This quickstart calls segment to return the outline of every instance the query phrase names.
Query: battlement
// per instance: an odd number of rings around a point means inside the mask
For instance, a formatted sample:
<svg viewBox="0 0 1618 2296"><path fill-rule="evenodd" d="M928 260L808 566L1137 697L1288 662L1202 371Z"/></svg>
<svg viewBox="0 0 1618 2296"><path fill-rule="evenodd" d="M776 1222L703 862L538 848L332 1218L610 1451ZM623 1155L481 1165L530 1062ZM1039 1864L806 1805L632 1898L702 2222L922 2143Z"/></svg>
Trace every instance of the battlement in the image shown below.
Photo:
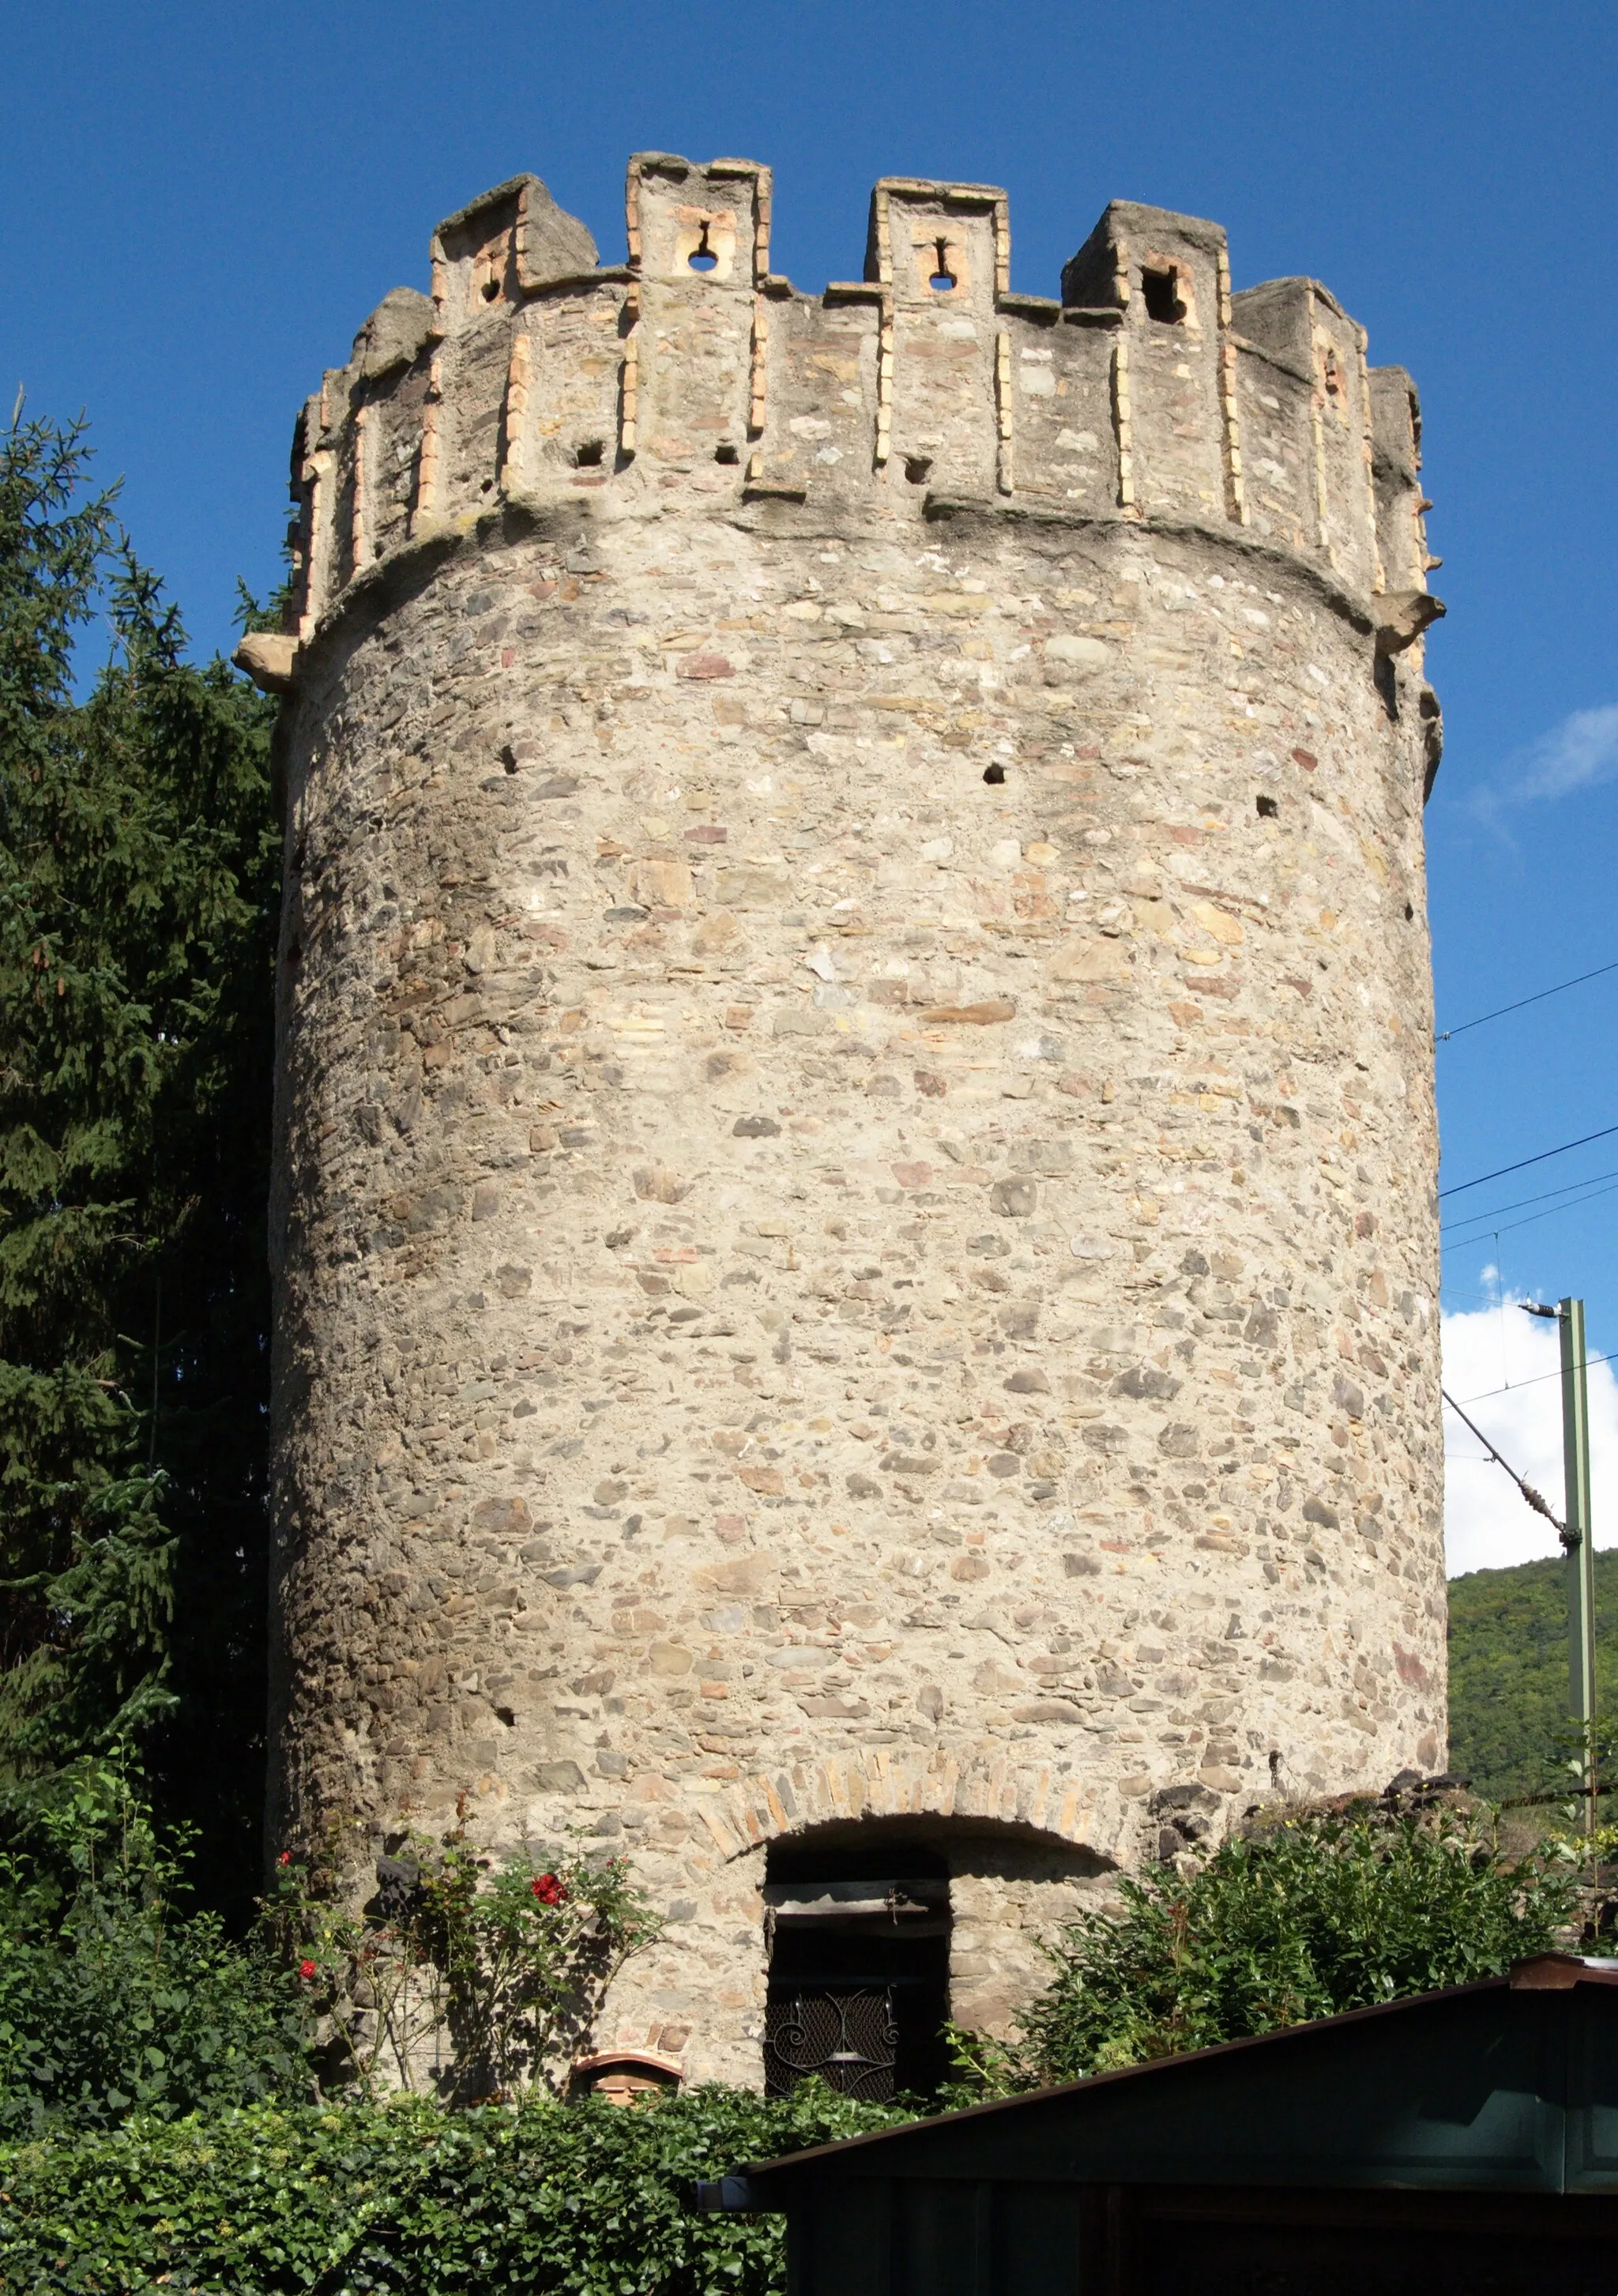
<svg viewBox="0 0 1618 2296"><path fill-rule="evenodd" d="M1318 282L1285 279L1233 293L1225 233L1215 224L1130 202L1113 202L1063 272L1059 299L1012 292L1007 196L993 186L891 177L873 190L863 278L804 295L770 268L771 172L754 161L642 153L630 161L626 185L627 261L602 266L589 233L530 175L501 184L439 225L432 238L431 295L394 289L299 416L292 458L296 581L291 633L301 641L378 565L510 503L596 517L685 512L784 524L916 521L960 509L1057 521L1190 525L1298 558L1358 603L1426 588L1417 393L1401 369L1367 369L1365 332Z"/></svg>

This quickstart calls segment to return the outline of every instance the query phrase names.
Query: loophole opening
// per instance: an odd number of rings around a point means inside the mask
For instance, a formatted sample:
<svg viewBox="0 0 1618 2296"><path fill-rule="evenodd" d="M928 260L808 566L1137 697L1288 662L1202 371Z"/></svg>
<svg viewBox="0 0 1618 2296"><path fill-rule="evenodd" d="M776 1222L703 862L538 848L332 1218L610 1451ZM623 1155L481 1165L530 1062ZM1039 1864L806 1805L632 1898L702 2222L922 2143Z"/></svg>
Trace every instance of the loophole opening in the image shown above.
<svg viewBox="0 0 1618 2296"><path fill-rule="evenodd" d="M703 222L699 245L688 258L688 267L700 273L710 273L717 266L718 258L709 245L709 224Z"/></svg>
<svg viewBox="0 0 1618 2296"><path fill-rule="evenodd" d="M1173 269L1145 268L1142 273L1143 295L1148 316L1159 324L1177 324L1184 315L1179 293L1177 275Z"/></svg>
<svg viewBox="0 0 1618 2296"><path fill-rule="evenodd" d="M500 283L497 278L489 277L483 282L481 291L483 299L487 302L492 302L499 298L500 291Z"/></svg>
<svg viewBox="0 0 1618 2296"><path fill-rule="evenodd" d="M597 439L581 442L574 453L574 465L580 468L597 467L602 464L604 454L604 441Z"/></svg>
<svg viewBox="0 0 1618 2296"><path fill-rule="evenodd" d="M985 783L992 785L1005 784L1006 779L1005 767L998 762L991 764L983 770L982 779Z"/></svg>
<svg viewBox="0 0 1618 2296"><path fill-rule="evenodd" d="M730 466L736 465L740 460L739 449L733 444L722 443L715 448L714 459L716 463Z"/></svg>
<svg viewBox="0 0 1618 2296"><path fill-rule="evenodd" d="M1398 684L1398 673L1394 659L1392 655L1378 655L1375 660L1373 675L1376 687L1381 698L1386 718L1390 723L1398 723L1400 718Z"/></svg>
<svg viewBox="0 0 1618 2296"><path fill-rule="evenodd" d="M918 485L925 482L929 477L932 467L932 457L924 455L908 455L904 458L906 480L910 483Z"/></svg>
<svg viewBox="0 0 1618 2296"><path fill-rule="evenodd" d="M949 266L948 241L941 237L935 241L936 267L929 280L930 286L937 292L949 292L957 284L957 278Z"/></svg>

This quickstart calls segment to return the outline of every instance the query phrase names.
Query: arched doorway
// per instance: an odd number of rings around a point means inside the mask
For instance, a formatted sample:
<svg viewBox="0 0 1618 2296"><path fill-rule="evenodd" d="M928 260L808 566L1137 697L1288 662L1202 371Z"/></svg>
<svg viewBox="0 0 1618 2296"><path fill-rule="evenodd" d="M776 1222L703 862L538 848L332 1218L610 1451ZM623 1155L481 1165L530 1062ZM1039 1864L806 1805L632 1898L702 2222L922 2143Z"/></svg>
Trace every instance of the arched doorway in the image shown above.
<svg viewBox="0 0 1618 2296"><path fill-rule="evenodd" d="M765 1893L769 1971L764 2043L767 2094L782 2095L812 2075L865 2101L884 2101L900 2093L932 2095L947 2075L950 1916L949 1863L938 1849L909 1842L817 1848L790 1840L770 1845Z"/></svg>

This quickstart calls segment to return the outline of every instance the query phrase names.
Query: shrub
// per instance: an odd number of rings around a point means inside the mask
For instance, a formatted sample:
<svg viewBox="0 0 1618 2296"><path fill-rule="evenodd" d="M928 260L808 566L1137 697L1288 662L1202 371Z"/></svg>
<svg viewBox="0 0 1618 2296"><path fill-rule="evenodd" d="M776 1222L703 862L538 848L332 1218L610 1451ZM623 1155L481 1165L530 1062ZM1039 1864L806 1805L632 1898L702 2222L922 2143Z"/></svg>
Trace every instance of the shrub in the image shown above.
<svg viewBox="0 0 1618 2296"><path fill-rule="evenodd" d="M572 2061L587 2044L609 1985L628 1957L653 1939L661 1926L620 1857L519 1850L497 1863L471 1846L459 1826L441 1840L408 1836L377 1866L379 1890L362 1911L354 1912L330 1876L283 1852L267 1909L267 1926L330 2033L328 2086L354 2082L367 2096L396 2085L414 2089L424 2072L441 2094L457 2100L508 2096L536 2082L560 2089Z"/></svg>
<svg viewBox="0 0 1618 2296"><path fill-rule="evenodd" d="M265 1951L231 1940L216 1914L183 1909L182 1851L159 1839L127 1776L115 1766L90 1758L71 1766L0 1857L0 2135L113 2125L133 2111L165 2117L310 2094L305 2015L293 1982Z"/></svg>
<svg viewBox="0 0 1618 2296"><path fill-rule="evenodd" d="M1360 1805L1345 1812L1303 1813L1228 1840L1189 1878L1166 1866L1120 1884L1121 1915L1085 1914L1047 1949L1057 1973L1023 2016L1023 2047L980 2067L996 2087L1051 2083L1497 1973L1520 1956L1549 1947L1574 1911L1578 1889L1573 1868L1552 1849L1511 1864L1461 1816Z"/></svg>
<svg viewBox="0 0 1618 2296"><path fill-rule="evenodd" d="M133 2123L125 2130L0 2149L0 2289L21 2292L185 2290L241 2296L299 2290L437 2296L507 2290L567 2290L571 2296L770 2296L784 2288L784 2245L777 2218L692 2215L685 2202L691 2180L721 2176L744 2163L902 2120L901 2110L859 2104L812 2083L778 2102L726 2088L699 2088L639 2108L591 2101L568 2107L537 2094L515 2112L489 2105L453 2115L420 2099L333 2108L258 2108L174 2124Z"/></svg>

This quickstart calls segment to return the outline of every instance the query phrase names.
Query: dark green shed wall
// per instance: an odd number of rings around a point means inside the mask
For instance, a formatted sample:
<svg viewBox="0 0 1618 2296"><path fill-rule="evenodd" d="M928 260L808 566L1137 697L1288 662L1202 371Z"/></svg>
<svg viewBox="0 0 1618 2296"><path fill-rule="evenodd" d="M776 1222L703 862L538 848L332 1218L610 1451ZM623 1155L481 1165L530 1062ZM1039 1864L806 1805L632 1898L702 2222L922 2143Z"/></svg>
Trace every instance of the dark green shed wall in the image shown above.
<svg viewBox="0 0 1618 2296"><path fill-rule="evenodd" d="M1509 1980L1494 1980L852 2141L748 2171L726 2202L787 2211L792 2296L1618 2296L1618 1966L1545 1957Z"/></svg>

